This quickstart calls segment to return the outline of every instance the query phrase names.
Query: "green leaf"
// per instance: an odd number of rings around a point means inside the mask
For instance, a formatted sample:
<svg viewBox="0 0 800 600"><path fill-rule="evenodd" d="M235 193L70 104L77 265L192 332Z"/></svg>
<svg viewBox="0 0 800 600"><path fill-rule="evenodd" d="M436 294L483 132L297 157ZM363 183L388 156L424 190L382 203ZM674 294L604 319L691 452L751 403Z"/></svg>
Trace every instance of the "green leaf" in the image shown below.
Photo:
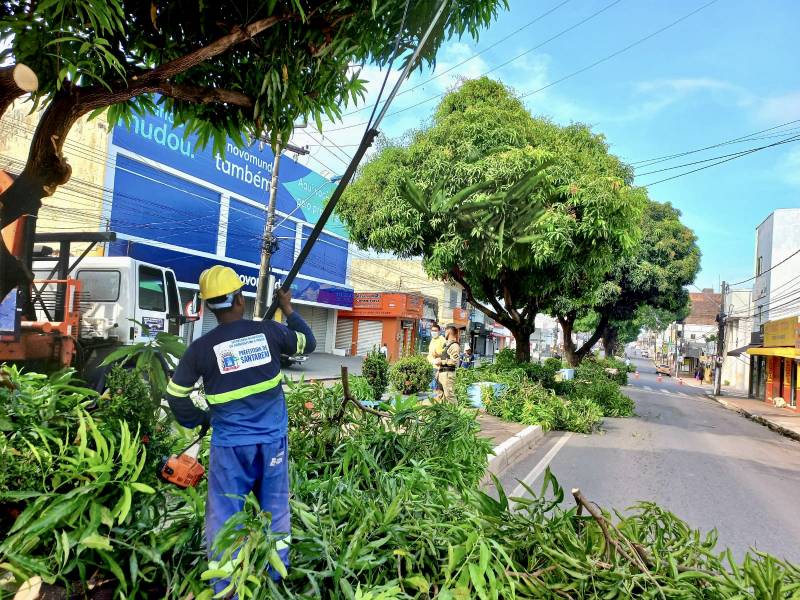
<svg viewBox="0 0 800 600"><path fill-rule="evenodd" d="M112 551L113 549L109 539L96 533L88 536L84 537L79 540L79 545L88 548Z"/></svg>

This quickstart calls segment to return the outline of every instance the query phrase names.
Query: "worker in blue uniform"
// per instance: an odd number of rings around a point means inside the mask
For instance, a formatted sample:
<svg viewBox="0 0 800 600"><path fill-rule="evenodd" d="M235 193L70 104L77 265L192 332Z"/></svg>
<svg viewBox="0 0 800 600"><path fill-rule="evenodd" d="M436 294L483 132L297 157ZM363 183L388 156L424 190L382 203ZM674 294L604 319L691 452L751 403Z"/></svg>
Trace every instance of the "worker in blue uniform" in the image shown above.
<svg viewBox="0 0 800 600"><path fill-rule="evenodd" d="M212 548L216 534L228 518L242 509L244 496L253 491L263 509L272 515L272 532L279 535L278 552L287 568L290 530L287 430L288 422L279 355L310 353L315 349L315 338L305 321L292 309L290 292L277 291L279 305L287 321L287 326L271 320L255 321L244 318L245 303L241 291L243 284L232 268L216 265L202 272L199 280L200 296L216 317L219 325L192 343L182 357L166 390L168 403L178 422L185 427L193 428L210 422L212 430L206 511L206 540L210 560L214 559ZM195 405L190 398L191 390L201 378L209 410L205 411ZM222 580L214 583L217 593L225 588L229 582ZM233 565L218 565L224 569Z"/></svg>

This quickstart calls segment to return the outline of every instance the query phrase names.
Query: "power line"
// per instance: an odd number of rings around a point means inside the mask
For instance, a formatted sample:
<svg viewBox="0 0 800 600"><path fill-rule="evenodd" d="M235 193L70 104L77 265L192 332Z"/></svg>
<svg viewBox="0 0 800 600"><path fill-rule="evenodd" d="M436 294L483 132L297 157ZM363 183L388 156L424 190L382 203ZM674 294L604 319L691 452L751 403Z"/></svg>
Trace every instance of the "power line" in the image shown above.
<svg viewBox="0 0 800 600"><path fill-rule="evenodd" d="M785 263L792 258L800 253L800 248L779 262L768 269L750 278L734 283L729 285L738 285L747 282L751 281L765 274L770 272L779 266Z"/></svg>
<svg viewBox="0 0 800 600"><path fill-rule="evenodd" d="M647 166L661 162L704 151L727 145L744 141L750 141L754 136L769 132L795 123L800 123L800 119L797 119L743 136L735 138L704 147L672 154L636 161L629 163L632 166L640 165L643 163L650 163Z"/></svg>
<svg viewBox="0 0 800 600"><path fill-rule="evenodd" d="M593 62L588 65L554 81L533 91L522 94L519 98L524 98L545 90L555 85L587 71L620 55L671 28L717 2L719 0L710 0L709 2L675 20L663 27L637 40L621 49Z"/></svg>
<svg viewBox="0 0 800 600"><path fill-rule="evenodd" d="M431 82L460 67L501 44L505 43L511 38L527 28L551 14L571 1L572 0L563 0L559 4L539 15L530 21L508 34L502 39L477 52L474 53L465 59L419 83L399 93L398 96L404 95L422 87ZM368 109L375 105L371 104L343 114L342 116L346 116L353 115ZM574 25L571 29L578 25ZM615 1L612 5L617 3Z"/></svg>
<svg viewBox="0 0 800 600"><path fill-rule="evenodd" d="M769 145L753 149L744 150L724 155L720 155L709 158L681 164L642 173L637 173L635 177L645 176L653 174L700 164L706 163L720 159L732 157L737 158L751 153L756 151L775 146L793 142L800 140L800 135L795 135L793 138L782 140Z"/></svg>
<svg viewBox="0 0 800 600"><path fill-rule="evenodd" d="M734 156L682 173L661 179L654 182L643 184L643 187L648 187L685 176L700 171L734 160L753 153L777 146L782 144L800 140L800 136L789 140L781 141L744 151Z"/></svg>
<svg viewBox="0 0 800 600"><path fill-rule="evenodd" d="M614 1L569 27L561 31L542 42L528 49L508 60L481 73L480 75L484 76L504 67L513 62L551 42L581 25L598 16L623 0L614 0ZM387 116L393 116L407 111L442 97L446 95L447 91L432 96L407 107L392 112ZM328 129L328 132L339 131L354 128L366 124L366 122L359 123L335 128Z"/></svg>

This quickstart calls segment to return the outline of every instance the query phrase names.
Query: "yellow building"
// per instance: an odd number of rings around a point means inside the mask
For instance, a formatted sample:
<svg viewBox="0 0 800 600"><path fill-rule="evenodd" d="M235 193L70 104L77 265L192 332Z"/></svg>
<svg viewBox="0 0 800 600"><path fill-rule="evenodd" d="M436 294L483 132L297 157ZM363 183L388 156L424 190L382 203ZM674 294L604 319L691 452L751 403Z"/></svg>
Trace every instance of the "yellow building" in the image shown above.
<svg viewBox="0 0 800 600"><path fill-rule="evenodd" d="M105 193L104 180L108 158L109 128L107 118L103 115L90 121L85 116L73 126L64 145L64 154L72 168L72 175L70 181L59 187L53 196L44 199L37 223L37 231L43 232L62 231L96 231L105 229L104 206L110 202L110 192ZM30 113L32 103L18 101L0 117L0 170L16 176L24 168L31 140L41 113Z"/></svg>
<svg viewBox="0 0 800 600"><path fill-rule="evenodd" d="M437 321L442 325L453 323L460 327L466 327L468 320L468 311L462 308L463 290L458 285L431 279L426 275L421 260L355 258L351 259L351 278L355 292L379 291L418 292L437 299L438 308Z"/></svg>

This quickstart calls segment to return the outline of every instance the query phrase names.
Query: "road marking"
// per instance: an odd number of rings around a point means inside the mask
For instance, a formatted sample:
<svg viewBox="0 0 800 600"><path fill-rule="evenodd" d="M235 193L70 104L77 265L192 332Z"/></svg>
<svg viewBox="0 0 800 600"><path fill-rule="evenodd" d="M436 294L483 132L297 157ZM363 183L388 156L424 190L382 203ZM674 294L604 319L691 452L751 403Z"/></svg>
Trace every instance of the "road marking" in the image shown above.
<svg viewBox="0 0 800 600"><path fill-rule="evenodd" d="M654 391L652 387L648 385L644 385L646 386L643 386L643 389L650 392Z"/></svg>
<svg viewBox="0 0 800 600"><path fill-rule="evenodd" d="M522 481L512 492L511 497L522 497L527 491L522 484L529 486L534 482L550 463L555 456L571 437L573 432L565 432L562 436L536 465Z"/></svg>

